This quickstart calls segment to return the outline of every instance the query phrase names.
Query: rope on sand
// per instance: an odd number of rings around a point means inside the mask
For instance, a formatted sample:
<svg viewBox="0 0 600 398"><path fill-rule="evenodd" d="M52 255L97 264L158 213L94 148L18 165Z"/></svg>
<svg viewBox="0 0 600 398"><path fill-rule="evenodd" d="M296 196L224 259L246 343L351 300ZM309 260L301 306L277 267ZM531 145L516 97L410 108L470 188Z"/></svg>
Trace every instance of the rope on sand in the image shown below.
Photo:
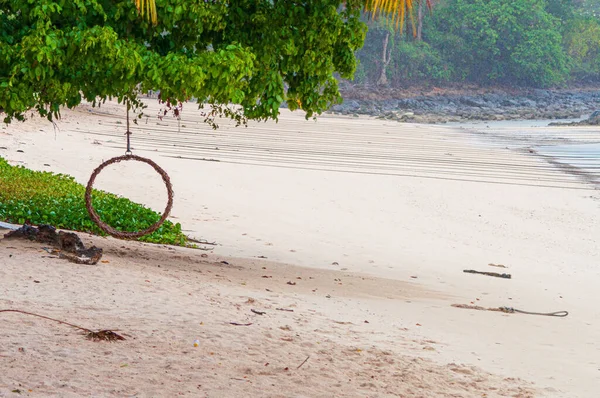
<svg viewBox="0 0 600 398"><path fill-rule="evenodd" d="M518 313L532 315L550 316L557 317L566 317L569 313L566 311L561 311L545 313L524 311L510 307L503 307L487 308L479 306L474 305L460 304L453 304L450 306L457 308L469 309L487 311L491 311L507 313Z"/></svg>

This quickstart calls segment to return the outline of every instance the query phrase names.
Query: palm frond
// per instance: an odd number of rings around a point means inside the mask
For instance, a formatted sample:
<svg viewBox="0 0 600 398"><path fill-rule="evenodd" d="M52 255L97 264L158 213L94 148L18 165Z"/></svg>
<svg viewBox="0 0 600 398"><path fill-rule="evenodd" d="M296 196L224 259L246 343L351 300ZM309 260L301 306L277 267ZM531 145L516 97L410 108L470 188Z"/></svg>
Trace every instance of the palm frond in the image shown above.
<svg viewBox="0 0 600 398"><path fill-rule="evenodd" d="M427 7L431 9L432 5L431 0L365 0L364 10L369 14L371 19L377 19L382 17L392 24L395 24L397 30L402 31L407 15L411 19L413 28L413 34L415 34L414 14L414 10L421 1L426 1Z"/></svg>
<svg viewBox="0 0 600 398"><path fill-rule="evenodd" d="M143 17L146 15L148 19L153 25L157 25L157 18L156 5L155 0L135 0L135 4L138 11L141 15Z"/></svg>

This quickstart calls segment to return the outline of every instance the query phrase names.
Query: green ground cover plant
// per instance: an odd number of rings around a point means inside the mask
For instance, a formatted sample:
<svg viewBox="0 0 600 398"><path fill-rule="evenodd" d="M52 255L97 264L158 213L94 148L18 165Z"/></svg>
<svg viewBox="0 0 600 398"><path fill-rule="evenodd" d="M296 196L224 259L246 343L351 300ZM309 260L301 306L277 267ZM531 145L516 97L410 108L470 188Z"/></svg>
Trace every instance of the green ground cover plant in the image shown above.
<svg viewBox="0 0 600 398"><path fill-rule="evenodd" d="M102 235L106 235L91 220L85 207L85 187L77 182L71 176L49 172L34 171L21 166L13 166L0 156L0 220L12 223L21 224L28 222L34 225L49 224L59 228ZM113 194L94 189L93 198L93 205L103 221L120 230L132 232L146 228L160 219L160 214L149 208ZM181 225L167 220L157 231L138 240L148 242L185 246L188 242L187 237L182 232Z"/></svg>

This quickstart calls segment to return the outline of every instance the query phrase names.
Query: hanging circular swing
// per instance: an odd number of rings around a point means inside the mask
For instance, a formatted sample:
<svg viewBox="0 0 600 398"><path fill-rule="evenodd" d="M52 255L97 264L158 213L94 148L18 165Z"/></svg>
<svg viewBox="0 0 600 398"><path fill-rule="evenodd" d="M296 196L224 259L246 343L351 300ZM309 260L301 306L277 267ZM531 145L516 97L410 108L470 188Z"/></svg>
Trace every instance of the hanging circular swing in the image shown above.
<svg viewBox="0 0 600 398"><path fill-rule="evenodd" d="M158 229L168 217L173 205L173 191L169 176L165 171L152 160L132 154L130 145L129 114L129 103L127 109L127 149L125 155L112 158L104 162L94 170L87 184L85 195L85 201L87 210L92 220L101 230L114 237L124 239L132 239L141 237L150 234ZM135 232L120 231L102 221L92 205L92 195L94 182L99 173L106 167L112 164L130 160L142 162L147 164L154 168L161 177L164 182L167 189L168 199L167 205L159 221L145 229Z"/></svg>

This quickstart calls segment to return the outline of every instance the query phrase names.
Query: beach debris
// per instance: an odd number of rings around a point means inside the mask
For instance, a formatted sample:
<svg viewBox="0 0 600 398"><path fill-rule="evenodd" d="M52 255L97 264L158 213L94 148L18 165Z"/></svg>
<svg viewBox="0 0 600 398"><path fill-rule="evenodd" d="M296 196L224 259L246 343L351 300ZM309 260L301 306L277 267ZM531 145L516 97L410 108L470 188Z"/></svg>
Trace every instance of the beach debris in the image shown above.
<svg viewBox="0 0 600 398"><path fill-rule="evenodd" d="M290 312L294 312L294 310L292 309L280 308L276 308L276 310Z"/></svg>
<svg viewBox="0 0 600 398"><path fill-rule="evenodd" d="M204 239L202 239L188 238L188 241L194 243L196 243L204 245L211 245L215 246L218 245L216 241L214 242L210 242Z"/></svg>
<svg viewBox="0 0 600 398"><path fill-rule="evenodd" d="M507 279L511 279L512 278L511 274L501 273L503 274L492 272L487 272L472 270L463 270L464 273L480 274L483 275L501 278Z"/></svg>
<svg viewBox="0 0 600 398"><path fill-rule="evenodd" d="M193 346L194 347L199 347L200 343L200 342L197 338L195 341L194 339Z"/></svg>
<svg viewBox="0 0 600 398"><path fill-rule="evenodd" d="M337 321L333 320L334 323L342 325L351 325L352 323L353 322L341 321Z"/></svg>
<svg viewBox="0 0 600 398"><path fill-rule="evenodd" d="M229 324L236 326L250 326L254 323L244 323L230 322Z"/></svg>
<svg viewBox="0 0 600 398"><path fill-rule="evenodd" d="M43 224L38 227L25 224L23 226L4 235L4 239L28 239L28 240L51 244L58 249L42 248L50 254L58 254L59 258L64 258L70 261L78 264L95 265L101 259L103 251L95 246L88 248L85 247L78 235L74 233L61 231L57 232L55 227Z"/></svg>
<svg viewBox="0 0 600 398"><path fill-rule="evenodd" d="M258 315L265 315L266 313L267 312L260 311L253 309L251 309L251 313L252 312Z"/></svg>
<svg viewBox="0 0 600 398"><path fill-rule="evenodd" d="M93 341L110 341L125 340L124 337L110 330L101 330L96 332L90 331L86 334L86 338Z"/></svg>
<svg viewBox="0 0 600 398"><path fill-rule="evenodd" d="M518 313L532 315L550 316L559 317L565 317L569 314L568 311L560 311L545 313L524 311L510 307L497 307L487 308L479 306L474 305L460 304L453 304L450 306L457 308L477 310L484 311L489 311L506 313L510 314L514 313Z"/></svg>
<svg viewBox="0 0 600 398"><path fill-rule="evenodd" d="M509 268L505 266L506 265L500 264L489 263L488 265L494 267L505 268Z"/></svg>
<svg viewBox="0 0 600 398"><path fill-rule="evenodd" d="M84 332L86 337L90 340L95 341L112 341L125 340L125 337L118 334L111 330L102 330L96 331L53 318L42 315L21 310L11 309L0 310L0 313L9 312L13 312L33 316L38 317L76 328Z"/></svg>
<svg viewBox="0 0 600 398"><path fill-rule="evenodd" d="M286 283L289 285L293 285L291 286L296 285L296 282L293 282L289 281Z"/></svg>
<svg viewBox="0 0 600 398"><path fill-rule="evenodd" d="M301 367L309 360L310 356L306 356L308 357L297 367L297 369L301 369L299 368Z"/></svg>
<svg viewBox="0 0 600 398"><path fill-rule="evenodd" d="M262 256L257 256L257 258L264 259L268 259L266 258L268 257L264 256L260 255Z"/></svg>

